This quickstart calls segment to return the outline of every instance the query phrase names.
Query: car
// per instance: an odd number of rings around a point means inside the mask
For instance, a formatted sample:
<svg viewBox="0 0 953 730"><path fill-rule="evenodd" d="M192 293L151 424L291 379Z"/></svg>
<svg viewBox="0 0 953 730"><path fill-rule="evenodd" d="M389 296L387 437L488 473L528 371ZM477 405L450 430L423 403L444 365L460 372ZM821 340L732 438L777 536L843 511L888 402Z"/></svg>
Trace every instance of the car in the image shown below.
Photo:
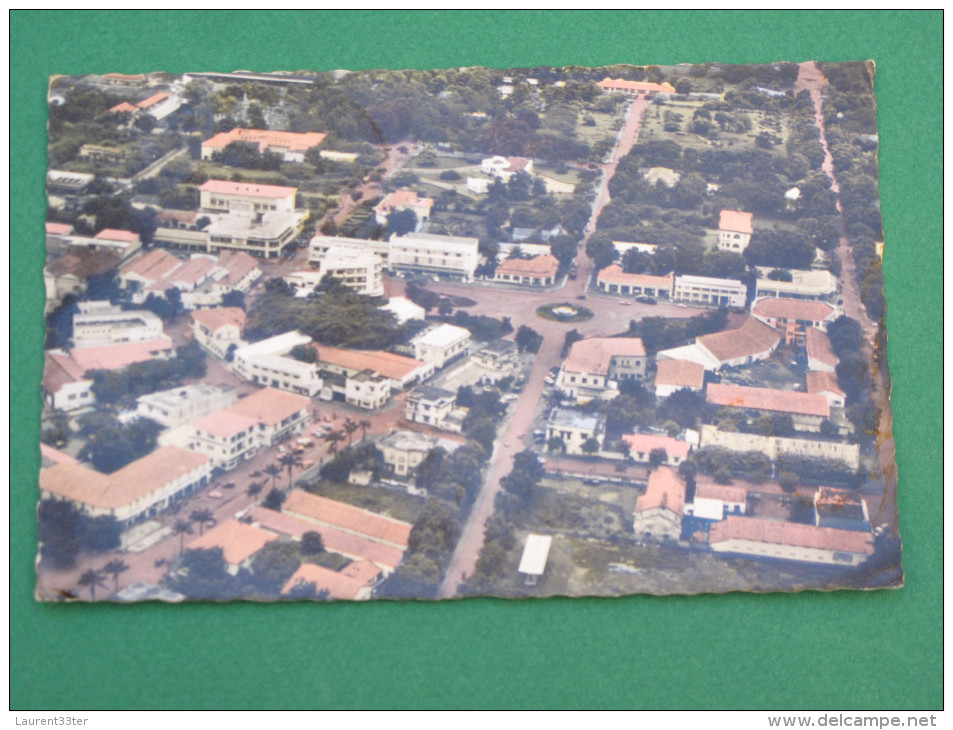
<svg viewBox="0 0 953 730"><path fill-rule="evenodd" d="M586 295L579 295L575 298L577 298L577 300L586 300Z"/></svg>
<svg viewBox="0 0 953 730"><path fill-rule="evenodd" d="M657 304L657 300L653 297L644 295L637 297L637 301L644 304L654 305Z"/></svg>
<svg viewBox="0 0 953 730"><path fill-rule="evenodd" d="M223 497L223 493L221 491L213 489L214 490L212 490L208 492L208 496L215 499L220 499Z"/></svg>
<svg viewBox="0 0 953 730"><path fill-rule="evenodd" d="M630 302L626 300L620 300L619 303L622 306L631 306L631 302Z"/></svg>

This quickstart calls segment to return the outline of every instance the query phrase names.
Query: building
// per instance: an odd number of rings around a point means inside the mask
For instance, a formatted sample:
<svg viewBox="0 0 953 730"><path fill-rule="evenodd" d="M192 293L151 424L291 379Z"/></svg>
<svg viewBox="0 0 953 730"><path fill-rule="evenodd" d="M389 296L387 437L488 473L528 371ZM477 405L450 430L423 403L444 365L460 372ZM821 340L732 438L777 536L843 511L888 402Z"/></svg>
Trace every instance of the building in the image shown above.
<svg viewBox="0 0 953 730"><path fill-rule="evenodd" d="M718 250L742 253L749 244L753 231L752 224L753 214L748 212L729 210L721 210L719 219L718 242Z"/></svg>
<svg viewBox="0 0 953 730"><path fill-rule="evenodd" d="M647 97L651 97L661 94L675 94L675 89L669 82L657 83L630 81L622 79L612 79L607 77L601 81L596 85L605 93L620 93L636 97L642 96Z"/></svg>
<svg viewBox="0 0 953 730"><path fill-rule="evenodd" d="M741 308L745 307L747 296L747 287L741 280L715 278L690 275L679 275L674 277L673 300L701 306L720 306Z"/></svg>
<svg viewBox="0 0 953 730"><path fill-rule="evenodd" d="M675 277L671 274L660 276L641 274L630 274L623 271L622 267L617 264L611 264L598 272L597 279L597 287L603 292L634 296L646 296L661 300L669 300L673 293Z"/></svg>
<svg viewBox="0 0 953 730"><path fill-rule="evenodd" d="M705 368L701 364L685 360L663 359L658 360L654 380L655 393L657 398L666 398L676 391L687 388L695 392L701 392L704 387Z"/></svg>
<svg viewBox="0 0 953 730"><path fill-rule="evenodd" d="M694 498L692 502L685 505L685 514L702 519L714 521L720 521L731 515L745 515L747 508L747 490L743 487L739 486L719 484L710 478L700 474L696 479Z"/></svg>
<svg viewBox="0 0 953 730"><path fill-rule="evenodd" d="M186 549L191 550L201 549L205 550L218 548L222 550L227 572L231 575L237 575L240 569L249 567L252 559L263 547L278 537L272 533L234 519L229 519L210 528L201 535L187 544Z"/></svg>
<svg viewBox="0 0 953 730"><path fill-rule="evenodd" d="M120 147L113 147L88 143L82 145L78 154L78 159L87 160L96 163L121 163L125 161L126 155L126 151Z"/></svg>
<svg viewBox="0 0 953 730"><path fill-rule="evenodd" d="M656 356L659 363L665 360L684 360L701 364L705 370L713 371L728 367L739 367L770 358L781 342L780 333L768 324L749 316L739 328L696 337L695 344L659 351Z"/></svg>
<svg viewBox="0 0 953 730"><path fill-rule="evenodd" d="M312 338L295 331L285 333L257 342L239 347L234 350L232 365L233 370L242 377L258 384L312 397L318 394L323 385L318 365L312 362L305 362L290 356L290 352L296 347L309 345Z"/></svg>
<svg viewBox="0 0 953 730"><path fill-rule="evenodd" d="M318 272L321 280L330 277L359 294L375 297L384 296L383 277L383 260L374 253L357 251L347 248L331 247L317 263Z"/></svg>
<svg viewBox="0 0 953 730"><path fill-rule="evenodd" d="M758 277L756 281L756 298L769 297L778 297L792 299L820 301L830 300L834 298L837 292L837 279L828 270L784 270L784 273L790 275L792 281L783 281L770 278L770 274L774 270L769 267L757 267Z"/></svg>
<svg viewBox="0 0 953 730"><path fill-rule="evenodd" d="M193 452L204 454L210 459L214 468L229 471L253 455L261 444L258 434L259 422L257 418L220 409L191 420L181 434L171 437L172 441L187 438L187 442L180 441L175 445L181 445Z"/></svg>
<svg viewBox="0 0 953 730"><path fill-rule="evenodd" d="M534 286L551 286L555 284L559 263L558 259L550 254L527 259L511 258L506 260L497 266L494 276L494 281L501 283L510 283Z"/></svg>
<svg viewBox="0 0 953 730"><path fill-rule="evenodd" d="M272 446L296 434L301 433L310 421L310 400L305 397L272 388L265 388L253 394L241 399L227 409L231 413L256 419L258 425L257 436L260 444L264 446Z"/></svg>
<svg viewBox="0 0 953 730"><path fill-rule="evenodd" d="M191 313L194 339L206 350L219 359L225 360L230 349L237 349L245 344L242 338L245 320L245 312L241 309L233 307L220 307L220 308L196 310Z"/></svg>
<svg viewBox="0 0 953 730"><path fill-rule="evenodd" d="M384 463L393 474L400 477L408 477L414 474L417 466L424 461L429 453L440 445L440 440L433 436L427 434L403 430L397 430L390 433L378 441L376 445L382 456Z"/></svg>
<svg viewBox="0 0 953 730"><path fill-rule="evenodd" d="M824 396L832 408L837 407L842 409L845 405L846 394L841 388L836 374L825 371L811 371L806 374L806 380L807 392L810 394L819 394Z"/></svg>
<svg viewBox="0 0 953 730"><path fill-rule="evenodd" d="M57 255L51 253L44 268L44 281L46 297L44 314L48 314L61 305L67 296L80 297L86 292L89 279L105 274L116 267L121 259L121 253L110 251L87 251L76 248ZM48 251L53 251L48 242Z"/></svg>
<svg viewBox="0 0 953 730"><path fill-rule="evenodd" d="M64 499L92 517L107 516L114 517L122 530L157 516L162 510L207 485L213 466L206 456L173 446L164 446L108 475L102 474L86 467L61 463L40 472L41 499Z"/></svg>
<svg viewBox="0 0 953 730"><path fill-rule="evenodd" d="M597 454L602 448L605 431L606 418L604 414L592 413L584 413L580 411L565 409L555 409L547 424L546 433L546 438L550 451L559 450L568 455ZM562 441L562 446L554 450L550 442L557 440ZM594 442L596 448L584 448L587 444Z"/></svg>
<svg viewBox="0 0 953 730"><path fill-rule="evenodd" d="M640 539L661 540L678 540L681 535L686 493L686 485L676 471L666 466L661 466L650 473L645 494L638 497L633 526L636 537Z"/></svg>
<svg viewBox="0 0 953 730"><path fill-rule="evenodd" d="M632 433L622 435L621 439L628 447L628 457L639 463L649 463L653 451L660 450L665 452L665 457L662 463L669 466L679 466L688 456L691 448L687 442L668 436L653 434Z"/></svg>
<svg viewBox="0 0 953 730"><path fill-rule="evenodd" d="M382 408L390 398L392 391L392 382L371 369L367 369L348 376L345 382L345 402L363 409L370 410Z"/></svg>
<svg viewBox="0 0 953 730"><path fill-rule="evenodd" d="M173 342L167 335L151 340L139 342L122 343L105 346L74 348L70 350L70 357L87 373L94 370L115 370L127 367L133 364L158 358L171 356L173 352Z"/></svg>
<svg viewBox="0 0 953 730"><path fill-rule="evenodd" d="M161 281L165 281L175 270L182 266L184 261L160 249L153 249L133 259L121 267L118 274L119 288L130 295L130 299L135 303L140 303L146 300L148 290L157 291L156 284Z"/></svg>
<svg viewBox="0 0 953 730"><path fill-rule="evenodd" d="M809 327L805 333L805 345L808 369L812 371L823 371L834 373L839 362L839 358L834 353L828 336L823 332L815 328Z"/></svg>
<svg viewBox="0 0 953 730"><path fill-rule="evenodd" d="M480 349L471 354L468 365L478 373L477 383L484 384L496 384L506 378L519 378L524 368L524 360L521 358L517 344L511 340L501 339L487 343Z"/></svg>
<svg viewBox="0 0 953 730"><path fill-rule="evenodd" d="M522 172L533 175L533 160L528 158L514 157L493 156L493 157L481 159L481 172L491 178L499 178L505 183L509 182L510 178L515 174Z"/></svg>
<svg viewBox="0 0 953 730"><path fill-rule="evenodd" d="M78 305L79 310L73 317L73 343L78 348L154 340L164 336L163 322L157 315L149 311L125 310L118 306L114 306L108 301L97 301L93 302L83 302Z"/></svg>
<svg viewBox="0 0 953 730"><path fill-rule="evenodd" d="M182 386L141 396L137 400L136 414L140 417L152 419L167 428L173 428L217 410L231 406L237 399L237 394L233 386L225 385L212 386L200 383Z"/></svg>
<svg viewBox="0 0 953 730"><path fill-rule="evenodd" d="M385 196L382 201L375 206L374 211L377 224L383 226L387 224L387 218L391 213L409 210L416 215L416 225L415 230L419 231L423 224L429 221L432 207L434 202L433 198L420 197L413 190L397 190Z"/></svg>
<svg viewBox="0 0 953 730"><path fill-rule="evenodd" d="M224 150L230 143L241 142L257 144L260 155L266 152L280 155L285 162L304 162L308 151L322 144L327 135L319 132L296 133L285 131L235 128L227 132L222 132L203 142L201 146L201 160L212 160L214 156Z"/></svg>
<svg viewBox="0 0 953 730"><path fill-rule="evenodd" d="M751 311L753 316L765 322L781 332L786 344L805 345L806 329L813 328L826 331L828 324L835 319L838 310L825 302L768 297L759 299L753 305Z"/></svg>
<svg viewBox="0 0 953 730"><path fill-rule="evenodd" d="M203 242L208 253L218 253L224 251L241 251L259 258L276 258L293 241L301 231L308 216L307 211L272 210L264 213L239 213L214 216L210 224L205 228L203 241L195 244L200 246ZM188 230L180 233L194 233ZM167 232L175 229L162 229Z"/></svg>
<svg viewBox="0 0 953 730"><path fill-rule="evenodd" d="M381 515L347 504L298 490L292 490L283 505L283 512L318 526L332 528L383 545L405 551L413 525L409 523Z"/></svg>
<svg viewBox="0 0 953 730"><path fill-rule="evenodd" d="M166 92L159 92L139 102L135 106L137 110L144 112L152 117L157 121L161 121L180 108L182 101L180 97Z"/></svg>
<svg viewBox="0 0 953 730"><path fill-rule="evenodd" d="M51 169L47 171L46 181L47 189L50 193L73 195L77 195L82 194L85 190L95 179L95 174L89 173L81 173L69 171ZM61 233L57 235L69 235Z"/></svg>
<svg viewBox="0 0 953 730"><path fill-rule="evenodd" d="M455 408L456 398L455 394L449 391L426 385L416 387L408 394L405 409L405 415L408 421L421 423L439 428Z"/></svg>
<svg viewBox="0 0 953 730"><path fill-rule="evenodd" d="M787 522L772 521L732 515L711 526L708 543L713 551L802 562L850 566L860 565L874 553L873 537L868 533Z"/></svg>
<svg viewBox="0 0 953 730"><path fill-rule="evenodd" d="M434 372L434 365L419 360L384 351L372 350L354 350L323 345L310 345L317 353L317 362L321 370L345 376L352 376L362 372L370 371L388 380L393 390L400 390L424 380Z"/></svg>
<svg viewBox="0 0 953 730"><path fill-rule="evenodd" d="M211 179L199 186L200 198L200 208L205 211L228 213L261 214L270 212L291 213L295 211L295 198L298 188L291 187L253 184Z"/></svg>
<svg viewBox="0 0 953 730"><path fill-rule="evenodd" d="M447 276L469 282L473 280L475 270L479 263L479 242L477 238L439 235L420 233L410 233L403 236L392 235L389 240L389 246L387 264L393 270Z"/></svg>
<svg viewBox="0 0 953 730"><path fill-rule="evenodd" d="M702 425L700 441L702 447L718 447L740 452L758 451L775 461L782 460L786 456L829 459L842 461L855 471L859 465L859 445L817 438L763 436L762 435L719 430L715 425Z"/></svg>
<svg viewBox="0 0 953 730"><path fill-rule="evenodd" d="M329 251L333 249L348 250L361 253L372 253L380 257L387 267L390 250L390 242L335 236L326 236L319 233L313 236L309 244L309 254L308 258L309 264L312 268L320 268L320 264Z"/></svg>
<svg viewBox="0 0 953 730"><path fill-rule="evenodd" d="M355 561L337 571L312 563L303 563L282 587L281 595L290 597L305 588L313 586L316 598L323 598L327 600L340 600L359 601L371 598L374 587L380 582L382 570L369 561Z"/></svg>
<svg viewBox="0 0 953 730"><path fill-rule="evenodd" d="M628 379L640 381L645 378L647 359L644 346L640 338L603 338L595 337L575 342L561 368L556 383L557 387L578 402L584 402L596 398L613 398L617 393L617 381Z"/></svg>
<svg viewBox="0 0 953 730"><path fill-rule="evenodd" d="M870 532L870 521L867 503L864 498L853 492L822 486L814 493L815 526L866 532Z"/></svg>
<svg viewBox="0 0 953 730"><path fill-rule="evenodd" d="M551 548L553 537L549 535L531 534L527 537L517 570L518 574L524 576L524 583L529 586L536 586L540 578L544 575L549 553Z"/></svg>
<svg viewBox="0 0 953 730"><path fill-rule="evenodd" d="M416 359L432 365L437 368L442 368L448 363L467 354L471 335L468 329L448 324L441 324L414 337L411 341Z"/></svg>
<svg viewBox="0 0 953 730"><path fill-rule="evenodd" d="M823 395L799 392L740 386L722 383L712 383L707 386L706 399L709 404L720 407L732 408L757 414L786 414L792 417L796 429L819 432L822 421L830 418L830 407L828 401Z"/></svg>
<svg viewBox="0 0 953 730"><path fill-rule="evenodd" d="M44 402L47 407L58 410L69 411L87 407L95 403L95 396L92 390L93 380L85 377L86 370L62 350L49 350L45 354L42 388Z"/></svg>

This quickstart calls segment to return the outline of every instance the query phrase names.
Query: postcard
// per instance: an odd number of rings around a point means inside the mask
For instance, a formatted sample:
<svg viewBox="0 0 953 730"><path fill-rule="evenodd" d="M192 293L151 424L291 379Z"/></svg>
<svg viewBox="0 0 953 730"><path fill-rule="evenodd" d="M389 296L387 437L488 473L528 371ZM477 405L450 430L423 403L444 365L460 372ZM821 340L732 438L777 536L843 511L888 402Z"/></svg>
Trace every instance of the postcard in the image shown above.
<svg viewBox="0 0 953 730"><path fill-rule="evenodd" d="M887 360L873 63L780 62L773 64L256 73L116 73L52 78L49 90L46 320L36 597L43 601L340 600L574 596L888 588L902 586Z"/></svg>

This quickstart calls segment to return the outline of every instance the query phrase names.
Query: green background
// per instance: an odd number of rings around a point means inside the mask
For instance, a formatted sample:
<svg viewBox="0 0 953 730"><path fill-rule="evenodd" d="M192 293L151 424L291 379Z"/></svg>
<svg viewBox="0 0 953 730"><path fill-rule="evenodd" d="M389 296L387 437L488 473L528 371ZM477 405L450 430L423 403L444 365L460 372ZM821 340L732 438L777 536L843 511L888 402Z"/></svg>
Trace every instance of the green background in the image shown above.
<svg viewBox="0 0 953 730"><path fill-rule="evenodd" d="M11 709L330 709L334 708L933 709L941 707L942 556L941 355L941 12L432 11L156 12L14 11L11 16L11 660ZM887 244L885 265L906 587L897 591L606 599L495 600L349 605L41 605L32 601L43 325L45 94L48 75L112 72L404 68L677 63L803 61L876 60L882 206Z"/></svg>

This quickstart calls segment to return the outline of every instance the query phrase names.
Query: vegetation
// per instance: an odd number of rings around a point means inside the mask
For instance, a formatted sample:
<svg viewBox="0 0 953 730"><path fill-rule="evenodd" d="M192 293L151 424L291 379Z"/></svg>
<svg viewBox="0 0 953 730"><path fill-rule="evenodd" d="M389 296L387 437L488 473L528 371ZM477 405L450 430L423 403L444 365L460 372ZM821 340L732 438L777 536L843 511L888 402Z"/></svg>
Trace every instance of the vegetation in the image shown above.
<svg viewBox="0 0 953 730"><path fill-rule="evenodd" d="M120 541L120 532L118 522L112 517L91 517L80 511L71 503L64 500L54 499L42 499L38 508L38 532L41 559L58 569L72 568L81 553L99 553L117 548Z"/></svg>

